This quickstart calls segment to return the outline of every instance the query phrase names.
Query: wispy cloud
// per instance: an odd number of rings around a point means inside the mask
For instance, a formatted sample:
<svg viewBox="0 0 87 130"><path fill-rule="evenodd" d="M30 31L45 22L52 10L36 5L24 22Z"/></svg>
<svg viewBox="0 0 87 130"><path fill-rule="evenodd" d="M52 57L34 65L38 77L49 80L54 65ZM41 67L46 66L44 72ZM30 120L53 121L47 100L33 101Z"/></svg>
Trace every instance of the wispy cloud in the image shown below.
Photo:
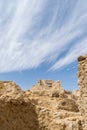
<svg viewBox="0 0 87 130"><path fill-rule="evenodd" d="M44 62L50 62L54 61L54 63L52 67L51 66L51 70L55 70L58 69L75 61L78 56L87 52L87 20L87 1L75 0L72 1L68 0L37 0L39 1L33 0L15 0L11 1L7 0L0 0L0 73L27 69L35 68L37 67ZM65 55L62 59L59 55Z"/></svg>
<svg viewBox="0 0 87 130"><path fill-rule="evenodd" d="M73 62L81 55L87 54L87 39L83 41L82 42L82 43L74 45L72 48L70 48L69 52L62 58L55 63L51 68L50 70L55 70L65 66Z"/></svg>

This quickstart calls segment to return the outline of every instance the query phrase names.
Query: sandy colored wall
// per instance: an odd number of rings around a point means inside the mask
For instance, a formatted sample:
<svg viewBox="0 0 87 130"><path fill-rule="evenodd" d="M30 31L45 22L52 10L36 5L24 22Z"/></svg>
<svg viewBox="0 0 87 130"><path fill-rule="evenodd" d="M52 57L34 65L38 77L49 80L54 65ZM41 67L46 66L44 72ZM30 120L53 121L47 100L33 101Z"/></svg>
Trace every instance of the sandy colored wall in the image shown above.
<svg viewBox="0 0 87 130"><path fill-rule="evenodd" d="M79 78L78 82L80 89L80 99L79 97L80 109L81 113L85 120L85 127L84 125L85 129L86 130L87 130L87 55L83 56L80 56L78 59L79 64L78 71L78 78Z"/></svg>

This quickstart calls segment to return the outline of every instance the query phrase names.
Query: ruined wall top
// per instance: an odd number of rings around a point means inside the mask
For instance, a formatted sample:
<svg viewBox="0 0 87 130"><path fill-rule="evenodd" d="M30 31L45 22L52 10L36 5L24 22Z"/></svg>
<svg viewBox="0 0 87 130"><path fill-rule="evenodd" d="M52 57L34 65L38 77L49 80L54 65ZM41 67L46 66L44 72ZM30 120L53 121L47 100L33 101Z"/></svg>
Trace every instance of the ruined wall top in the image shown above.
<svg viewBox="0 0 87 130"><path fill-rule="evenodd" d="M38 80L38 84L36 85L43 86L41 85L45 86L52 87L52 86L54 82L53 80Z"/></svg>
<svg viewBox="0 0 87 130"><path fill-rule="evenodd" d="M38 80L37 84L33 86L31 90L34 94L38 94L42 96L48 96L57 95L58 97L59 93L63 93L64 91L64 90L60 81L59 80L55 81L51 80Z"/></svg>
<svg viewBox="0 0 87 130"><path fill-rule="evenodd" d="M38 80L37 85L34 86L38 86L49 87L52 87L56 85L58 86L62 86L60 81L59 80L55 81L51 80L40 80L42 79Z"/></svg>

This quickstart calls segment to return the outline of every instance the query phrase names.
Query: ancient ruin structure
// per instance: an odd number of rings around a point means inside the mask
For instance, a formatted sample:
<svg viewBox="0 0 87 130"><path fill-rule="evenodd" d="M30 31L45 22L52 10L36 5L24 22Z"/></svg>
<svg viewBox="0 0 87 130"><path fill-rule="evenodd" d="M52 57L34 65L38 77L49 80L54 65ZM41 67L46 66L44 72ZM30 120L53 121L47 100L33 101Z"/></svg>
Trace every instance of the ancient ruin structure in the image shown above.
<svg viewBox="0 0 87 130"><path fill-rule="evenodd" d="M80 110L85 120L84 126L85 124L84 129L87 130L87 55L84 56L80 56L78 59L79 65L78 75L79 79L78 83L80 87L80 95L79 100L80 106Z"/></svg>
<svg viewBox="0 0 87 130"><path fill-rule="evenodd" d="M54 81L52 80L38 80L38 84L36 85L41 86L52 87L52 85Z"/></svg>
<svg viewBox="0 0 87 130"><path fill-rule="evenodd" d="M39 94L41 97L41 95L44 96L49 96L47 95L52 96L53 95L58 96L60 92L61 93L64 93L64 90L60 81L58 80L59 81L47 80L39 80L36 85L33 86L31 91L35 94Z"/></svg>
<svg viewBox="0 0 87 130"><path fill-rule="evenodd" d="M50 80L46 80L43 86L42 82L42 81L37 84L36 88L38 92L37 94L33 93L34 92L29 90L27 91L22 91L20 87L15 83L11 81L7 82L1 81L0 84L0 130L81 130L82 126L80 122L81 122L81 115L79 111L78 106L72 95L69 91L64 91L59 81L55 82ZM47 88L47 92L44 94L40 95L40 90L37 89L40 88L45 87L44 92ZM51 92L49 93L54 92L53 95L50 95L49 97L48 91ZM44 86L44 85L48 85L46 86ZM61 92L63 91L64 93Z"/></svg>
<svg viewBox="0 0 87 130"><path fill-rule="evenodd" d="M46 80L39 80L35 86L33 86L31 90L24 91L15 83L11 81L0 81L0 130L87 130L87 56L82 56L78 58L79 64L79 70L78 74L79 80L79 84L80 90L75 90L77 91L72 92L68 90L64 90L60 81Z"/></svg>

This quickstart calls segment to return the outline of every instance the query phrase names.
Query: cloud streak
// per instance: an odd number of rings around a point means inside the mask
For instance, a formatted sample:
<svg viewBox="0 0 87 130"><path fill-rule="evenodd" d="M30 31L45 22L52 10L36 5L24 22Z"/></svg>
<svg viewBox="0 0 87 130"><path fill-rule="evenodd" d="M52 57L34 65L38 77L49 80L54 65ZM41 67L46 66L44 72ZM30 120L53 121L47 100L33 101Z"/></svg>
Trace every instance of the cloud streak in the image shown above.
<svg viewBox="0 0 87 130"><path fill-rule="evenodd" d="M50 67L50 70L55 70L65 66L75 61L78 56L82 54L87 53L87 37L86 39L87 31L87 6L86 8L87 1L75 0L72 1L68 0L37 0L39 1L33 0L14 0L10 2L9 0L0 0L0 62L1 60L0 67L0 73L14 71L36 68L41 64L49 62L50 63L51 61L54 65ZM59 57L63 54L63 58Z"/></svg>
<svg viewBox="0 0 87 130"><path fill-rule="evenodd" d="M75 61L76 61L77 58L81 55L87 54L87 39L83 41L82 42L82 43L75 45L71 48L70 49L68 53L62 58L55 63L51 68L50 70L56 70L69 64ZM84 45L83 46L83 44L84 44Z"/></svg>

